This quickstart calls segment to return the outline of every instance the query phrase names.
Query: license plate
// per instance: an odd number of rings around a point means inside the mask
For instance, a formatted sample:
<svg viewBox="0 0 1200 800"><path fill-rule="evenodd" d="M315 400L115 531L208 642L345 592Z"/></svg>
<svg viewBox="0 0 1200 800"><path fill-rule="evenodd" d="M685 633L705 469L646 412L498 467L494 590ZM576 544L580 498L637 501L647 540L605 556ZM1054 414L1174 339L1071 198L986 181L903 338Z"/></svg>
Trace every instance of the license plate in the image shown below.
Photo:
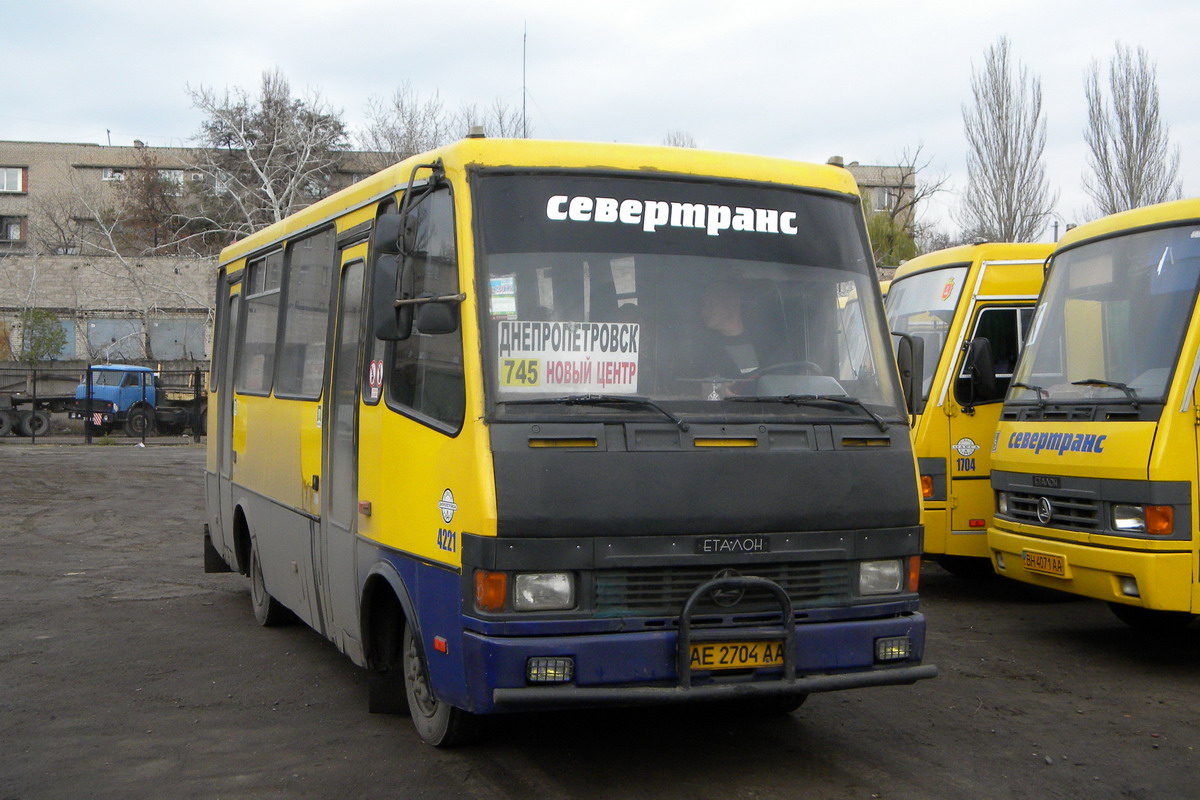
<svg viewBox="0 0 1200 800"><path fill-rule="evenodd" d="M784 662L784 646L782 641L763 641L759 642L700 643L690 644L690 665L693 670L741 669L782 666Z"/></svg>
<svg viewBox="0 0 1200 800"><path fill-rule="evenodd" d="M1022 554L1023 566L1030 571L1060 577L1066 577L1066 559L1060 555L1024 550Z"/></svg>

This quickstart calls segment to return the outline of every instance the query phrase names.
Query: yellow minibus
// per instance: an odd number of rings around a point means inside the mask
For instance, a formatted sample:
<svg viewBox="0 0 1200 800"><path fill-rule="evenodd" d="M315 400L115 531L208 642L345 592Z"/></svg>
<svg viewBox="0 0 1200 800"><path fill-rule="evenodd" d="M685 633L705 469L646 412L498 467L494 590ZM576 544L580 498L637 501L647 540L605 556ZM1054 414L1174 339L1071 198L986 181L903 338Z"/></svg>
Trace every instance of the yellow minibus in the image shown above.
<svg viewBox="0 0 1200 800"><path fill-rule="evenodd" d="M911 259L896 270L887 297L887 316L891 332L920 338L923 345L921 393L911 430L920 469L925 528L924 551L950 572L971 578L993 573L985 536L994 506L990 481L990 449L1003 399L1028 330L1042 282L1044 267L1053 245L1033 243L981 243L936 251Z"/></svg>
<svg viewBox="0 0 1200 800"><path fill-rule="evenodd" d="M443 747L470 738L481 714L540 708L735 700L749 708L790 712L812 692L914 682L937 673L922 661L925 621L918 608L921 513L903 391L889 342L855 182L839 167L685 149L471 137L395 165L227 248L220 256L207 466L206 568L246 574L256 617L265 626L300 618L368 671L368 706L376 712L410 713L423 740ZM842 297L860 297L854 325L846 323Z"/></svg>
<svg viewBox="0 0 1200 800"><path fill-rule="evenodd" d="M1195 300L1200 276L1200 201L1192 198L1116 214L1070 230L1057 245L1026 348L1008 392L992 450L996 511L987 539L998 573L1017 580L1106 601L1120 619L1132 625L1163 629L1187 623L1200 609L1197 522L1197 446L1200 322Z"/></svg>

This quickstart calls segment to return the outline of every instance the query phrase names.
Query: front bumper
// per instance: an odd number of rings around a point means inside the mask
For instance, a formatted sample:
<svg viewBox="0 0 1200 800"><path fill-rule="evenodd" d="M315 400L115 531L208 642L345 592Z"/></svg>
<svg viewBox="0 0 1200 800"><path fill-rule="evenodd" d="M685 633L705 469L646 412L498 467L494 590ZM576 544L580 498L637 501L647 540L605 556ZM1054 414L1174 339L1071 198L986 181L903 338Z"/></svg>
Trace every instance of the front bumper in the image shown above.
<svg viewBox="0 0 1200 800"><path fill-rule="evenodd" d="M797 624L791 649L796 674L790 680L782 667L742 670L735 674L697 671L682 675L679 668L680 634L672 631L587 635L500 637L468 632L463 640L467 672L483 678L469 682L473 687L470 703L476 712L507 711L554 707L688 703L759 696L795 695L862 687L907 684L937 676L937 666L920 664L924 642L925 619L919 612L894 618ZM526 680L527 660L535 657L571 657L574 661L574 680L568 685L529 685ZM875 663L875 639L908 635L913 651L907 660L891 663ZM745 638L783 637L778 629L745 628L737 632ZM706 628L692 631L692 642L706 642ZM729 639L729 631L723 630L720 637Z"/></svg>

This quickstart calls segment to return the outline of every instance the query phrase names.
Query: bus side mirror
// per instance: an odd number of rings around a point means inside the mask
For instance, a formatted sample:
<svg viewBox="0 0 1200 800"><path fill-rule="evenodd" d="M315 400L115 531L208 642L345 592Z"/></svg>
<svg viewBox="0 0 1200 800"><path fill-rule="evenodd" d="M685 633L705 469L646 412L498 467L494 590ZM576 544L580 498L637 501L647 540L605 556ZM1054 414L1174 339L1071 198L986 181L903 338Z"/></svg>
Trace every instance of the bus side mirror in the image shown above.
<svg viewBox="0 0 1200 800"><path fill-rule="evenodd" d="M376 338L386 341L397 341L406 339L411 335L413 324L413 305L405 305L396 307L395 299L407 299L411 297L412 279L411 269L404 269L401 261L396 255L386 254L378 257L375 264L372 291L372 307Z"/></svg>
<svg viewBox="0 0 1200 800"><path fill-rule="evenodd" d="M1002 396L998 390L996 372L989 339L985 337L976 337L967 344L966 367L970 381L972 403L987 402L997 400Z"/></svg>
<svg viewBox="0 0 1200 800"><path fill-rule="evenodd" d="M419 333L437 335L454 333L459 328L459 301L436 301L420 304L416 313L415 327Z"/></svg>
<svg viewBox="0 0 1200 800"><path fill-rule="evenodd" d="M400 252L400 239L403 227L403 218L400 214L389 213L381 215L376 221L371 236L371 252L378 254L396 254Z"/></svg>
<svg viewBox="0 0 1200 800"><path fill-rule="evenodd" d="M924 354L924 339L893 331L893 336L898 337L896 358L901 380L901 385L904 395L908 412L913 415L921 412L923 406L922 401Z"/></svg>

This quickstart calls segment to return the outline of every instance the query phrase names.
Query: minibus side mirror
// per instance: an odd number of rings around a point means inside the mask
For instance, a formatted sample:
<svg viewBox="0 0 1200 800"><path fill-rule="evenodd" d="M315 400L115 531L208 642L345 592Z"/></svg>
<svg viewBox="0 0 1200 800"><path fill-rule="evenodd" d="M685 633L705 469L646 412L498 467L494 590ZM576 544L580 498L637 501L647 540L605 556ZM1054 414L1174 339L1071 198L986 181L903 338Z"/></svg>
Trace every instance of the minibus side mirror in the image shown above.
<svg viewBox="0 0 1200 800"><path fill-rule="evenodd" d="M437 335L455 333L459 328L459 305L460 301L456 300L448 301L432 301L418 305L416 314L415 327L419 333ZM420 297L433 297L429 294L424 294Z"/></svg>
<svg viewBox="0 0 1200 800"><path fill-rule="evenodd" d="M397 254L400 250L400 240L404 219L400 214L390 213L381 215L376 221L371 238L371 251L377 254Z"/></svg>
<svg viewBox="0 0 1200 800"><path fill-rule="evenodd" d="M919 414L923 407L922 399L924 357L924 340L908 334L893 332L893 336L898 337L896 352L896 358L901 380L901 384L909 415Z"/></svg>
<svg viewBox="0 0 1200 800"><path fill-rule="evenodd" d="M966 367L970 381L971 397L973 403L987 402L1000 399L1001 395L998 390L995 367L990 345L990 340L985 337L976 337L967 344Z"/></svg>
<svg viewBox="0 0 1200 800"><path fill-rule="evenodd" d="M407 339L411 334L413 323L413 305L395 306L395 299L404 299L411 296L412 273L410 269L404 269L401 261L396 255L386 254L378 257L375 264L373 282L372 305L376 338L386 341L397 341Z"/></svg>

